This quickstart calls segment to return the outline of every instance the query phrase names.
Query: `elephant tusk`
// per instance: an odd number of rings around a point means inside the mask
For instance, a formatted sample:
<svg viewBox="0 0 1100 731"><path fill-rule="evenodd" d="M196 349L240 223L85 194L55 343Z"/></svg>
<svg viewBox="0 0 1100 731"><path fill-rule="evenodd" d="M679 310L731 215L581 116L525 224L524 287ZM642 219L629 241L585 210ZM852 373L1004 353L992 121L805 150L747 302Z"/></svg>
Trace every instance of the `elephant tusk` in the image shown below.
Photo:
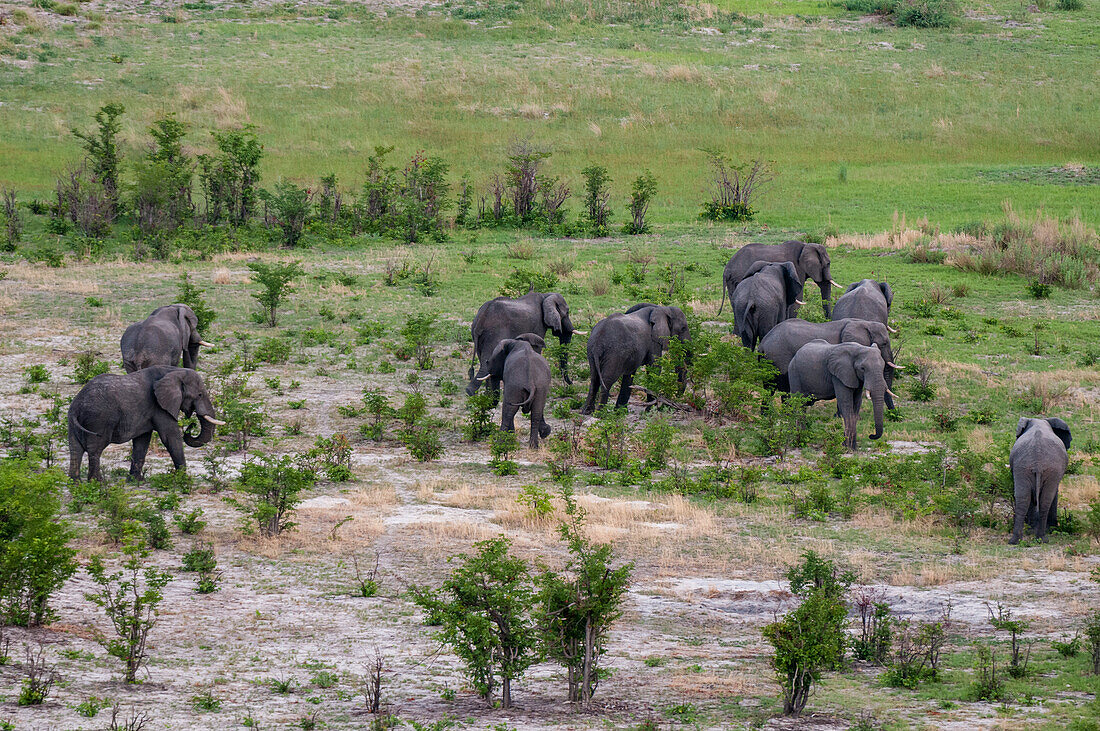
<svg viewBox="0 0 1100 731"><path fill-rule="evenodd" d="M895 334L899 331L893 328L888 325L885 325L886 328L890 333Z"/></svg>
<svg viewBox="0 0 1100 731"><path fill-rule="evenodd" d="M573 333L575 335L584 335L584 336L588 335L588 331L576 330L574 330Z"/></svg>
<svg viewBox="0 0 1100 731"><path fill-rule="evenodd" d="M841 285L838 284L835 280L831 279L829 281L832 286L840 287Z"/></svg>
<svg viewBox="0 0 1100 731"><path fill-rule="evenodd" d="M227 422L216 419L211 416L207 415L203 415L202 418L212 424L217 425L225 425Z"/></svg>
<svg viewBox="0 0 1100 731"><path fill-rule="evenodd" d="M480 376L476 377L476 380L481 381L482 381L486 380L490 378L492 374L488 374L484 376Z"/></svg>
<svg viewBox="0 0 1100 731"><path fill-rule="evenodd" d="M801 305L806 305L806 302L798 299L796 299L795 302L796 304Z"/></svg>
<svg viewBox="0 0 1100 731"><path fill-rule="evenodd" d="M869 390L867 390L866 392L865 390L865 395L868 400L873 400L871 394Z"/></svg>
<svg viewBox="0 0 1100 731"><path fill-rule="evenodd" d="M886 360L885 364L890 367L894 369L901 369L894 363Z"/></svg>
<svg viewBox="0 0 1100 731"><path fill-rule="evenodd" d="M215 346L214 345L214 344L200 339L199 344L200 346L211 347Z"/></svg>
<svg viewBox="0 0 1100 731"><path fill-rule="evenodd" d="M889 389L886 389L886 393L890 395L893 398L897 398L897 395Z"/></svg>

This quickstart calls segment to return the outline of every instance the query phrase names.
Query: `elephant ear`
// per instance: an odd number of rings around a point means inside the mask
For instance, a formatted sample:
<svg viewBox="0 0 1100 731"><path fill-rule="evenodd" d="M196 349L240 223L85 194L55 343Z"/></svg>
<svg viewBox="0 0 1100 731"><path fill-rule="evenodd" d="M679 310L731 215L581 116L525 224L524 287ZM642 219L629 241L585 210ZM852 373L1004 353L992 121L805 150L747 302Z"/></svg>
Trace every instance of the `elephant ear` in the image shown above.
<svg viewBox="0 0 1100 731"><path fill-rule="evenodd" d="M1016 438L1019 439L1022 434L1029 428L1032 420L1026 417L1021 417L1018 422L1016 432Z"/></svg>
<svg viewBox="0 0 1100 731"><path fill-rule="evenodd" d="M557 301L561 296L552 294L544 297L542 305L543 321L545 326L549 328L555 334L562 332L562 317L557 305Z"/></svg>
<svg viewBox="0 0 1100 731"><path fill-rule="evenodd" d="M849 388L855 389L860 387L861 381L856 371L854 361L850 353L843 348L834 347L827 357L826 362L828 372Z"/></svg>
<svg viewBox="0 0 1100 731"><path fill-rule="evenodd" d="M153 392L158 404L174 418L178 417L183 401L183 369L168 373L154 383Z"/></svg>
<svg viewBox="0 0 1100 731"><path fill-rule="evenodd" d="M793 264L789 262L784 262L781 266L786 302L786 306L789 307L794 304L796 300L800 299L803 291L803 281L799 280L797 272Z"/></svg>
<svg viewBox="0 0 1100 731"><path fill-rule="evenodd" d="M495 348L492 354L486 362L482 364L477 377L482 380L490 376L498 378L502 378L505 362L512 349L519 341L515 339L504 339Z"/></svg>
<svg viewBox="0 0 1100 731"><path fill-rule="evenodd" d="M659 306L652 303L643 302L634 305L625 311L625 314L630 314L646 308L657 307Z"/></svg>
<svg viewBox="0 0 1100 731"><path fill-rule="evenodd" d="M190 307L180 304L175 305L177 316L177 322L179 330L182 350L187 350L192 340L197 340L197 319Z"/></svg>
<svg viewBox="0 0 1100 731"><path fill-rule="evenodd" d="M652 335L662 349L667 346L668 341L671 334L670 319L667 307L654 307L650 310L649 319Z"/></svg>
<svg viewBox="0 0 1100 731"><path fill-rule="evenodd" d="M545 347L545 341L543 337L533 333L524 333L516 337L515 340L520 341L524 341L530 344L535 351L537 353L541 354Z"/></svg>
<svg viewBox="0 0 1100 731"><path fill-rule="evenodd" d="M741 281L743 282L776 262L764 261L756 261L749 267Z"/></svg>
<svg viewBox="0 0 1100 731"><path fill-rule="evenodd" d="M893 298L893 294L890 286L887 282L883 282L878 285L886 301L888 308L891 306Z"/></svg>
<svg viewBox="0 0 1100 731"><path fill-rule="evenodd" d="M855 282L850 284L845 291L845 294L849 293L861 286L862 282Z"/></svg>
<svg viewBox="0 0 1100 731"><path fill-rule="evenodd" d="M1053 417L1046 420L1055 434L1063 443L1067 451L1071 444L1072 438L1070 430L1067 424L1060 418Z"/></svg>

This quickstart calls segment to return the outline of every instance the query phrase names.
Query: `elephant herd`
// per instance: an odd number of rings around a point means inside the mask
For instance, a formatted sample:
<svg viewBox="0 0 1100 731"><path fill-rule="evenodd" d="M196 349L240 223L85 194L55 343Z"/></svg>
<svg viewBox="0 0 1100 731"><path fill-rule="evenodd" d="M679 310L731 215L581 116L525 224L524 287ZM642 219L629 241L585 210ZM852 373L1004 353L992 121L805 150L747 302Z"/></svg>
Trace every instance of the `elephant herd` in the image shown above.
<svg viewBox="0 0 1100 731"><path fill-rule="evenodd" d="M896 372L887 320L894 295L888 283L865 279L853 284L831 305L830 255L820 244L791 241L776 245L748 244L731 258L723 273L723 302L728 295L734 317L734 330L746 348L755 349L778 369L776 389L820 400L836 400L847 448L855 449L859 410L865 393L873 405L876 440L883 435L884 408L894 408L892 384ZM183 444L199 448L211 440L218 421L203 380L195 370L200 346L211 345L200 338L194 312L185 304L158 307L148 318L127 328L120 341L126 375L102 374L85 384L67 411L71 478L79 479L82 456L88 454L88 479L100 479L100 456L107 445L132 441L130 476L140 478L152 432L156 430L177 469L185 467ZM471 323L473 350L466 393L472 396L485 380L502 401L501 429L513 432L516 412L531 416L529 447L534 448L552 432L544 417L552 373L543 352L548 331L566 346L576 333L563 295L532 290L518 298L498 297L482 305ZM610 389L618 382L617 407L627 405L637 370L660 359L674 337L690 349L691 337L685 313L678 307L641 303L607 316L592 328L586 344L591 385L581 413L588 414L608 402ZM1048 527L1057 523L1057 489L1068 463L1069 427L1060 419L1020 419L1010 460L1016 496L1012 543L1020 540L1025 522L1045 541ZM826 322L811 322L796 318L807 278L819 285ZM178 423L179 413L200 418L199 434L183 433ZM564 348L560 362L564 382L571 383ZM683 384L687 373L677 372Z"/></svg>

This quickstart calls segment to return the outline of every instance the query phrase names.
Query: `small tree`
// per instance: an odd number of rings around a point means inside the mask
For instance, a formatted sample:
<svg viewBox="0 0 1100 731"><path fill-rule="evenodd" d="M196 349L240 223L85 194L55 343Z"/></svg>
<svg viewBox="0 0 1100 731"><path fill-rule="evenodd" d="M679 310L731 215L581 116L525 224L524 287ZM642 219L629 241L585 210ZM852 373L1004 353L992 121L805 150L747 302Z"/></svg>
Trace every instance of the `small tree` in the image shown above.
<svg viewBox="0 0 1100 731"><path fill-rule="evenodd" d="M68 544L73 534L69 524L59 518L61 503L61 486L66 478L55 470L36 473L27 462L5 460L0 463L0 625L8 623L25 626L39 625L50 617L49 598L76 572L75 551Z"/></svg>
<svg viewBox="0 0 1100 731"><path fill-rule="evenodd" d="M1090 614L1086 619L1084 632L1090 652L1091 667L1093 675L1100 675L1100 609Z"/></svg>
<svg viewBox="0 0 1100 731"><path fill-rule="evenodd" d="M503 536L474 544L478 552L475 556L462 555L463 565L457 568L438 591L413 588L414 601L429 613L442 627L437 636L443 643L448 644L466 665L466 673L474 687L483 698L490 699L498 683L501 688L501 706L506 709L512 707L511 686L536 659L537 634L529 613L533 598L527 566L523 560L508 555L509 541Z"/></svg>
<svg viewBox="0 0 1100 731"><path fill-rule="evenodd" d="M396 235L407 243L415 243L428 237L443 240L443 211L447 208L449 185L446 180L448 166L441 158L429 156L419 151L410 161L403 172L402 181L397 190L395 218Z"/></svg>
<svg viewBox="0 0 1100 731"><path fill-rule="evenodd" d="M264 455L261 459L247 462L242 466L236 489L245 498L242 507L246 513L249 526L254 522L264 536L275 536L295 525L290 519L295 508L301 501L301 493L313 486L317 477L312 470L298 466L290 456L273 457Z"/></svg>
<svg viewBox="0 0 1100 731"><path fill-rule="evenodd" d="M391 229L394 212L394 198L397 185L397 168L386 164L385 157L395 149L391 146L375 146L373 154L369 156L366 179L356 206L356 212L359 223L367 232L379 234Z"/></svg>
<svg viewBox="0 0 1100 731"><path fill-rule="evenodd" d="M252 281L263 286L262 291L252 295L261 305L263 317L270 326L274 327L277 323L278 310L284 299L293 289L293 280L304 274L304 270L298 261L292 261L287 263L275 262L270 264L262 262L249 262L248 266L253 272L251 277Z"/></svg>
<svg viewBox="0 0 1100 731"><path fill-rule="evenodd" d="M147 153L145 158L135 163L135 181L132 187L132 204L137 215L139 228L143 234L148 235L161 230L178 228L190 216L192 209L192 180L194 173L194 162L183 152L183 142L186 132L186 126L170 114L155 121L148 131L154 140L154 145Z"/></svg>
<svg viewBox="0 0 1100 731"><path fill-rule="evenodd" d="M209 335L212 324L217 318L217 312L208 305L203 296L204 290L196 286L191 282L188 271L180 275L180 280L178 285L176 302L190 306L196 316L198 323L197 327L200 335L205 337Z"/></svg>
<svg viewBox="0 0 1100 731"><path fill-rule="evenodd" d="M791 591L802 598L801 605L781 619L765 627L762 634L776 648L771 663L783 692L784 714L798 716L805 707L815 682L819 681L823 672L839 665L843 658L845 640L844 625L847 618L847 609L843 596L852 579L851 574L838 574L835 564L809 551L804 554L802 564L788 570Z"/></svg>
<svg viewBox="0 0 1100 731"><path fill-rule="evenodd" d="M132 525L123 544L123 557L121 570L109 575L102 558L96 555L86 569L99 590L85 594L86 599L105 611L115 634L110 637L100 634L97 639L110 655L123 662L125 682L135 683L137 674L147 657L147 638L159 618L158 606L163 598L163 589L171 579L170 573L145 565L150 551L144 546L144 533L139 526Z"/></svg>
<svg viewBox="0 0 1100 731"><path fill-rule="evenodd" d="M652 198L656 194L657 184L656 178L648 169L632 182L630 206L631 220L623 226L623 233L638 235L648 232L649 227L645 217Z"/></svg>
<svg viewBox="0 0 1100 731"><path fill-rule="evenodd" d="M611 625L621 616L623 598L629 586L633 562L613 568L613 551L610 544L593 544L582 534L586 513L577 503L568 489L563 489L562 496L565 503L566 519L559 527L559 533L568 546L570 557L562 575L546 569L538 578L539 594L538 624L544 649L548 655L566 668L569 700L589 705L599 683L599 666Z"/></svg>
<svg viewBox="0 0 1100 731"><path fill-rule="evenodd" d="M113 211L119 200L119 175L122 156L117 139L121 126L119 119L126 109L122 104L110 103L100 108L95 117L97 125L96 130L88 132L73 129L72 134L82 141L93 179L101 185Z"/></svg>
<svg viewBox="0 0 1100 731"><path fill-rule="evenodd" d="M1 189L0 196L3 209L0 213L0 222L3 228L3 245L0 250L14 251L21 238L23 227L22 219L17 208L15 191L11 189Z"/></svg>
<svg viewBox="0 0 1100 731"><path fill-rule="evenodd" d="M513 204L513 210L519 222L527 222L532 216L539 188L540 180L538 173L543 161L550 157L550 151L536 147L528 139L514 141L508 148L508 163L505 174Z"/></svg>
<svg viewBox="0 0 1100 731"><path fill-rule="evenodd" d="M607 226L610 216L608 205L610 194L610 178L606 169L598 165L592 165L583 169L581 174L584 178L586 214L592 235L603 236L607 234Z"/></svg>
<svg viewBox="0 0 1100 731"><path fill-rule="evenodd" d="M263 155L263 147L250 125L241 129L211 132L218 151L216 155L199 155L200 179L206 201L206 219L208 223L217 223L224 215L235 226L243 225L252 216L258 197L257 188L260 178L258 167Z"/></svg>
<svg viewBox="0 0 1100 731"><path fill-rule="evenodd" d="M289 181L281 181L275 185L275 192L260 191L259 195L275 212L276 222L282 233L282 245L286 248L294 248L303 236L306 222L310 214L312 193L308 190L300 187Z"/></svg>
<svg viewBox="0 0 1100 731"><path fill-rule="evenodd" d="M434 326L436 315L432 313L427 313L408 317L401 329L401 334L407 349L415 358L417 368L423 370L432 368L434 361L432 351L432 340L434 336Z"/></svg>
<svg viewBox="0 0 1100 731"><path fill-rule="evenodd" d="M739 221L752 219L755 214L752 204L756 196L774 178L763 160L757 159L746 165L733 165L723 153L716 150L703 150L707 156L711 174L710 184L711 192L711 200L704 203L701 216L710 220L723 221Z"/></svg>

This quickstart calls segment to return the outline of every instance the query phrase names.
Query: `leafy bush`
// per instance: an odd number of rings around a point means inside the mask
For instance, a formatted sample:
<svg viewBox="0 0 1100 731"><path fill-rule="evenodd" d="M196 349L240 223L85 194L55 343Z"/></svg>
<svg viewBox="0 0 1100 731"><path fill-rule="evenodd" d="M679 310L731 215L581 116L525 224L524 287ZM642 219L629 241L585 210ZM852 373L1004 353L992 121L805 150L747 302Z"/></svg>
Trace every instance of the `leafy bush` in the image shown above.
<svg viewBox="0 0 1100 731"><path fill-rule="evenodd" d="M908 26L922 28L944 28L952 26L956 22L958 13L957 4L952 0L898 0L893 13L893 19L897 26L902 27Z"/></svg>
<svg viewBox="0 0 1100 731"><path fill-rule="evenodd" d="M596 412L597 420L588 430L585 436L585 440L592 463L604 469L619 469L624 465L628 455L629 440L628 442L629 427L626 421L626 409L617 409L611 406L604 406Z"/></svg>
<svg viewBox="0 0 1100 731"><path fill-rule="evenodd" d="M89 350L78 353L74 360L74 381L78 384L85 384L93 378L99 375L109 372L110 367L107 361L97 360L99 354L95 351Z"/></svg>
<svg viewBox="0 0 1100 731"><path fill-rule="evenodd" d="M493 410L497 402L498 395L485 387L466 399L465 409L467 413L467 421L463 428L464 434L469 441L477 442L491 435L494 431L493 416Z"/></svg>
<svg viewBox="0 0 1100 731"><path fill-rule="evenodd" d="M457 568L437 591L414 587L413 598L442 628L437 634L438 639L452 648L465 665L465 672L474 688L483 698L490 699L499 684L501 688L501 706L506 709L512 707L511 686L537 658L537 632L529 613L534 597L526 564L520 559L507 555L511 543L503 536L475 544L476 556L461 555L462 565Z"/></svg>
<svg viewBox="0 0 1100 731"><path fill-rule="evenodd" d="M976 701L996 702L1006 698L1006 692L1003 679L998 677L995 650L989 646L982 644L976 646L974 671L970 691L971 698Z"/></svg>
<svg viewBox="0 0 1100 731"><path fill-rule="evenodd" d="M261 190L258 195L274 212L275 223L281 231L282 246L286 248L294 248L300 241L304 233L306 221L310 215L312 195L310 191L288 181L281 181L275 185L274 192Z"/></svg>
<svg viewBox="0 0 1100 731"><path fill-rule="evenodd" d="M118 142L118 135L121 129L120 118L125 111L125 106L115 103L109 103L100 108L95 115L97 127L94 131L86 132L73 129L72 134L82 141L90 172L94 181L101 186L112 211L118 205L120 189L119 181L122 155Z"/></svg>
<svg viewBox="0 0 1100 731"><path fill-rule="evenodd" d="M364 388L363 401L367 412L370 416L370 421L361 428L364 435L376 441L380 441L383 436L384 420L394 413L382 388Z"/></svg>
<svg viewBox="0 0 1100 731"><path fill-rule="evenodd" d="M8 623L25 626L39 625L51 617L49 598L76 572L75 551L68 544L74 534L68 523L60 518L61 490L66 478L58 471L35 472L27 461L1 460L0 465L0 624Z"/></svg>
<svg viewBox="0 0 1100 731"><path fill-rule="evenodd" d="M632 220L623 225L623 233L636 235L647 233L649 228L646 216L650 203L657 190L657 184L656 179L650 171L646 170L643 174L634 180L631 187L631 199L629 205Z"/></svg>
<svg viewBox="0 0 1100 731"><path fill-rule="evenodd" d="M258 198L257 187L260 179L259 164L263 156L263 147L250 125L236 130L213 131L212 136L218 151L216 155L212 154L199 155L199 176L206 204L205 217L207 223L214 224L225 218L234 226L242 226L252 215Z"/></svg>
<svg viewBox="0 0 1100 731"><path fill-rule="evenodd" d="M610 217L608 202L610 195L610 178L607 171L603 166L592 165L582 169L585 191L585 204L589 234L596 236L606 236L608 232L608 224Z"/></svg>
<svg viewBox="0 0 1100 731"><path fill-rule="evenodd" d="M291 353L291 344L289 340L279 337L266 337L256 348L254 352L254 356L257 361L264 362L275 365L288 363Z"/></svg>
<svg viewBox="0 0 1100 731"><path fill-rule="evenodd" d="M415 358L417 367L422 370L433 368L432 342L435 334L434 329L436 315L431 313L424 314L408 316L404 325L401 329L401 335L404 340L405 347Z"/></svg>
<svg viewBox="0 0 1100 731"><path fill-rule="evenodd" d="M445 239L443 212L448 204L449 184L446 179L448 166L441 158L428 156L418 151L406 166L396 190L394 219L396 235L407 243L414 243L429 238L441 241Z"/></svg>
<svg viewBox="0 0 1100 731"><path fill-rule="evenodd" d="M302 500L301 493L313 486L317 477L311 470L297 466L291 456L276 457L268 455L252 459L243 465L236 487L244 502L237 505L246 513L249 527L254 522L264 536L275 536L295 525L290 519L295 508Z"/></svg>
<svg viewBox="0 0 1100 731"><path fill-rule="evenodd" d="M710 178L711 200L703 202L702 218L717 221L740 221L751 220L755 214L752 202L764 186L773 179L765 161L758 159L746 164L738 165L732 164L726 155L716 150L705 150L710 170Z"/></svg>
<svg viewBox="0 0 1100 731"><path fill-rule="evenodd" d="M293 261L286 263L277 262L267 263L257 261L246 264L252 271L251 280L263 287L262 291L252 295L261 305L264 318L269 325L273 327L277 324L278 309L286 297L293 289L292 281L305 273L299 262Z"/></svg>
<svg viewBox="0 0 1100 731"><path fill-rule="evenodd" d="M552 272L537 272L532 270L516 268L512 270L505 279L501 286L499 291L502 296L514 298L521 297L531 290L542 293L554 291L558 285L558 277Z"/></svg>
<svg viewBox="0 0 1100 731"><path fill-rule="evenodd" d="M137 536L132 534L124 540L121 570L109 575L102 558L95 555L86 569L98 588L93 592L86 593L85 598L103 610L110 621L115 636L109 637L100 634L97 638L111 656L123 661L125 682L132 683L137 681L137 674L147 657L147 641L149 633L157 623L159 612L158 607L163 598L163 589L171 579L171 574L146 564L149 553Z"/></svg>
<svg viewBox="0 0 1100 731"><path fill-rule="evenodd" d="M492 472L499 476L504 476L518 474L518 465L510 458L519 448L519 443L514 431L500 429L493 432L489 437L491 458L489 464Z"/></svg>

